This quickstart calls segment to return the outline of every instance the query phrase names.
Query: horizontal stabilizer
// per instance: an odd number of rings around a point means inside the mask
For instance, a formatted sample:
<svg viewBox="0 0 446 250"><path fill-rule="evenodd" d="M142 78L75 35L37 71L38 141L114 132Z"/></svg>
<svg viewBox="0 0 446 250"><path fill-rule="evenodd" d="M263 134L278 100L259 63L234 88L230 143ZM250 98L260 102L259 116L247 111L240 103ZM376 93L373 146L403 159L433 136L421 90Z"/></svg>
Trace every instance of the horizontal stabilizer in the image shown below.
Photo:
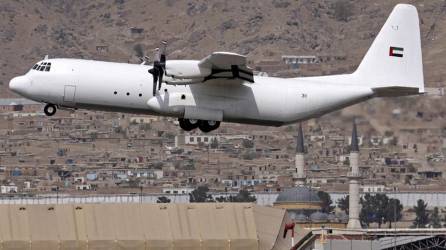
<svg viewBox="0 0 446 250"><path fill-rule="evenodd" d="M402 96L417 95L422 94L424 93L420 92L419 88L406 87L402 87L397 86L393 87L382 87L372 88L372 89L377 97L391 97Z"/></svg>

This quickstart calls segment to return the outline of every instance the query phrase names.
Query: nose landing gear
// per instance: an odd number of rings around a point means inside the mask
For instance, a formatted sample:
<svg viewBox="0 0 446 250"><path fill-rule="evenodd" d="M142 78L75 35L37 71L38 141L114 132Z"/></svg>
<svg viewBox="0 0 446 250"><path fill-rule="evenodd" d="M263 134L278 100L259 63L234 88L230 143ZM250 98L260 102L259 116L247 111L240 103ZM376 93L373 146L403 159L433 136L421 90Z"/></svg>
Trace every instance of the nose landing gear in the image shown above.
<svg viewBox="0 0 446 250"><path fill-rule="evenodd" d="M56 113L57 109L55 105L53 104L46 104L46 106L44 108L44 113L48 116L52 116Z"/></svg>

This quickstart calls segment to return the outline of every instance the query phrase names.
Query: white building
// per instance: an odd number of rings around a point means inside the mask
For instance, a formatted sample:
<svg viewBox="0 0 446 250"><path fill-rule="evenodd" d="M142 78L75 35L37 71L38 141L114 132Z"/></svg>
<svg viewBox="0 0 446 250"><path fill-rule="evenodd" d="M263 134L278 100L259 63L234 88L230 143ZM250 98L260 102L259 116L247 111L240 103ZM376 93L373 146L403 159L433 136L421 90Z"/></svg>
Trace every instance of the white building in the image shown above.
<svg viewBox="0 0 446 250"><path fill-rule="evenodd" d="M175 136L175 147L179 147L183 145L197 145L201 143L205 144L206 145L210 144L215 138L219 143L223 140L229 141L230 140L253 140L255 136L249 135L201 135L203 134L197 135L189 135L185 134L187 135L181 135Z"/></svg>
<svg viewBox="0 0 446 250"><path fill-rule="evenodd" d="M1 187L0 185L1 192L2 194L13 193L17 193L18 191L18 187L14 185L2 185Z"/></svg>
<svg viewBox="0 0 446 250"><path fill-rule="evenodd" d="M74 177L73 180L75 183L85 183L85 178L83 177Z"/></svg>
<svg viewBox="0 0 446 250"><path fill-rule="evenodd" d="M383 185L363 185L360 187L361 191L361 192L368 193L380 193L385 191L385 186Z"/></svg>
<svg viewBox="0 0 446 250"><path fill-rule="evenodd" d="M170 187L172 188L163 188L162 191L165 194L189 194L195 189L186 187L178 188Z"/></svg>
<svg viewBox="0 0 446 250"><path fill-rule="evenodd" d="M133 116L135 117L131 117L130 120L131 123L140 124L149 124L153 122L158 121L158 117L152 116Z"/></svg>
<svg viewBox="0 0 446 250"><path fill-rule="evenodd" d="M283 54L282 59L287 65L291 65L295 66L301 64L313 64L318 63L320 62L318 58L318 57L312 55L310 56L302 56L288 55L284 55Z"/></svg>
<svg viewBox="0 0 446 250"><path fill-rule="evenodd" d="M89 184L78 184L80 185L76 185L76 190L91 190L91 185Z"/></svg>
<svg viewBox="0 0 446 250"><path fill-rule="evenodd" d="M212 135L177 135L179 136L175 136L175 147L179 147L183 145L197 145L201 143L202 143L206 145L210 144L214 139L216 139L218 143L220 139L220 136Z"/></svg>

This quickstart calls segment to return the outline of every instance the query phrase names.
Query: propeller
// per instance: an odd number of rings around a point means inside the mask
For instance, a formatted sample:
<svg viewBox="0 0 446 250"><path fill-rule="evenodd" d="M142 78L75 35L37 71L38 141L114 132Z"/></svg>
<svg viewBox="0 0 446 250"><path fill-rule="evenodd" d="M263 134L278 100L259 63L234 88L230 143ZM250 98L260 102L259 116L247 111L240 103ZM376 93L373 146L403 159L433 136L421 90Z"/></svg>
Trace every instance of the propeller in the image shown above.
<svg viewBox="0 0 446 250"><path fill-rule="evenodd" d="M162 86L163 78L164 74L166 74L166 59L167 43L166 41L162 41L161 43L160 58L160 64L159 62L160 68L159 67L160 72L159 83L158 87L158 91L160 90Z"/></svg>
<svg viewBox="0 0 446 250"><path fill-rule="evenodd" d="M161 89L162 85L163 77L165 73L166 63L166 56L167 42L163 41L162 44L161 50L157 47L154 51L154 57L153 68L148 71L149 73L153 75L153 96L157 95L156 94L156 87L158 84L158 91Z"/></svg>
<svg viewBox="0 0 446 250"><path fill-rule="evenodd" d="M148 63L150 59L149 56L143 56L145 57L140 58L142 57L139 58L141 62L140 64L142 65L146 65L146 63Z"/></svg>

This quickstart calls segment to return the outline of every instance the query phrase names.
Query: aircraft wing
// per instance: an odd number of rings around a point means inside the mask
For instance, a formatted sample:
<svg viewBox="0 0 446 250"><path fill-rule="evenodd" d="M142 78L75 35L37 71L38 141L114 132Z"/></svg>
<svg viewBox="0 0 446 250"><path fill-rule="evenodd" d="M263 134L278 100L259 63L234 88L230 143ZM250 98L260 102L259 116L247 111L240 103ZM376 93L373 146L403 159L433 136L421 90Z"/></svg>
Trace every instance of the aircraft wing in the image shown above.
<svg viewBox="0 0 446 250"><path fill-rule="evenodd" d="M200 61L175 60L166 62L166 75L172 79L166 79L166 83L169 84L184 85L189 84L204 83L213 79L232 79L230 80L239 79L241 83L245 81L253 83L254 82L253 71L247 65L247 61L245 56L228 52L215 52Z"/></svg>

